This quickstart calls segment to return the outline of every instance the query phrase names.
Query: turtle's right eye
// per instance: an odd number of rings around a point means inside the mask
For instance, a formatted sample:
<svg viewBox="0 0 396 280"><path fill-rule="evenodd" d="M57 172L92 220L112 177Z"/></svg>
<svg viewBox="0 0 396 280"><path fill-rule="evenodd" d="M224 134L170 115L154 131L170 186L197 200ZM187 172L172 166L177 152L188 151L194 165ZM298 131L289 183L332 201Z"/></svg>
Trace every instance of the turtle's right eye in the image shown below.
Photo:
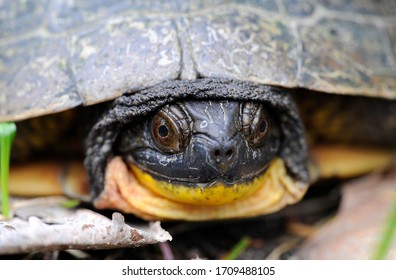
<svg viewBox="0 0 396 280"><path fill-rule="evenodd" d="M185 149L189 141L191 130L189 122L187 117L185 113L179 106L175 105L168 105L159 110L153 118L151 124L151 134L154 142L158 148L164 152L173 153L180 152Z"/></svg>

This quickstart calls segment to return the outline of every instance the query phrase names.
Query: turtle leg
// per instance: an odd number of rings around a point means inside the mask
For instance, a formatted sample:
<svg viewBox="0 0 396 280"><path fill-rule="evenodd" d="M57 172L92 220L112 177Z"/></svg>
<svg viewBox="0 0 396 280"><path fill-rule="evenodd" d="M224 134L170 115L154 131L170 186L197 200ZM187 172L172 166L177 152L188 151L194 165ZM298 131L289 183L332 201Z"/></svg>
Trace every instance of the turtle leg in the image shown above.
<svg viewBox="0 0 396 280"><path fill-rule="evenodd" d="M341 178L349 178L359 176L374 171L383 170L395 164L396 164L396 150L371 147L356 146L321 144L312 147L310 151L311 164L310 165L310 172L312 180L315 181L321 179L336 177Z"/></svg>
<svg viewBox="0 0 396 280"><path fill-rule="evenodd" d="M71 162L42 161L36 162L13 165L10 170L9 183L10 194L16 196L26 196L31 197L57 195L65 195L83 200L89 200L89 193L86 173L83 164L77 161Z"/></svg>

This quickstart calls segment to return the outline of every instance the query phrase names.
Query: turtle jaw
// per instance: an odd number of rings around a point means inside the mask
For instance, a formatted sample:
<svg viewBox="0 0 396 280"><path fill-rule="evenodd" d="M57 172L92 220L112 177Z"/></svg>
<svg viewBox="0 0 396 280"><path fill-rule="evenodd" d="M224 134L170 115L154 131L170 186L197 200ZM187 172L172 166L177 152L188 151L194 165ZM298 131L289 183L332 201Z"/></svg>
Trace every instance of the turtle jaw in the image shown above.
<svg viewBox="0 0 396 280"><path fill-rule="evenodd" d="M169 182L162 180L158 180L134 164L129 164L130 169L137 180L141 185L149 189L157 194L172 200L183 203L195 205L220 205L233 202L234 201L250 195L263 185L264 176L263 172L257 177L245 182L236 183L227 181L220 178L212 182L191 185L183 184L183 182Z"/></svg>
<svg viewBox="0 0 396 280"><path fill-rule="evenodd" d="M262 184L257 184L257 189L252 192L227 203L216 205L201 205L181 202L170 199L157 193L142 185L126 163L119 157L115 157L107 164L105 179L105 188L95 200L93 205L100 209L116 209L126 213L131 213L144 219L149 220L178 220L199 221L220 219L243 218L257 216L274 212L288 205L299 201L305 193L309 185L292 177L287 172L284 161L280 158L275 158L271 163L266 172L261 176L259 180Z"/></svg>

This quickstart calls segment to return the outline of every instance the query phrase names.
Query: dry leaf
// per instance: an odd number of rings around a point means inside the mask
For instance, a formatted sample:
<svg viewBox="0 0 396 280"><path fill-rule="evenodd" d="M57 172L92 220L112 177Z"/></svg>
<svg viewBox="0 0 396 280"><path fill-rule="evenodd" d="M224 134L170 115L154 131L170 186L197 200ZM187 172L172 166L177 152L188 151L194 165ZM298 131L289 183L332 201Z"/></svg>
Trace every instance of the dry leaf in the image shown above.
<svg viewBox="0 0 396 280"><path fill-rule="evenodd" d="M340 209L336 216L327 223L321 227L304 243L295 256L302 259L368 259L372 256L380 238L392 205L396 198L396 169L392 173L385 176L378 174L373 174L356 180L342 187L342 201ZM396 259L396 240L388 255L388 259Z"/></svg>
<svg viewBox="0 0 396 280"><path fill-rule="evenodd" d="M29 203L13 211L20 217L15 217L8 221L4 221L0 222L0 254L13 254L26 253L38 251L45 251L71 249L106 249L126 247L136 247L144 245L167 241L172 239L169 233L162 229L159 222L155 222L150 224L147 229L141 229L127 225L124 221L124 217L119 213L113 213L111 220L100 214L87 209L66 209L59 206L59 204L49 199L49 203Z"/></svg>

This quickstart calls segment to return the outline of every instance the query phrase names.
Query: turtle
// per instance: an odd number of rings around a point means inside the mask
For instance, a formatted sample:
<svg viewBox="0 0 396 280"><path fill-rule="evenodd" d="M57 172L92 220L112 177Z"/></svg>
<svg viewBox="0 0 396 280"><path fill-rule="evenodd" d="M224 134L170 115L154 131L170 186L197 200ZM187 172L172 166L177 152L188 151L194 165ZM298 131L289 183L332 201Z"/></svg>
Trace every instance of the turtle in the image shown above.
<svg viewBox="0 0 396 280"><path fill-rule="evenodd" d="M98 209L116 209L149 220L202 220L244 218L272 213L301 200L312 182L322 177L355 176L394 164L396 143L396 4L393 0L376 1L332 0L263 0L186 1L176 0L151 2L140 0L116 1L2 1L0 19L0 122L17 121L18 132L13 149L13 166L11 170L11 186L30 186L30 192L37 194L48 193L44 179L52 169L57 182L48 185L61 185L62 189L51 190L89 201ZM81 159L62 165L58 160L71 157L74 152ZM57 161L41 161L45 156L59 157Z"/></svg>

